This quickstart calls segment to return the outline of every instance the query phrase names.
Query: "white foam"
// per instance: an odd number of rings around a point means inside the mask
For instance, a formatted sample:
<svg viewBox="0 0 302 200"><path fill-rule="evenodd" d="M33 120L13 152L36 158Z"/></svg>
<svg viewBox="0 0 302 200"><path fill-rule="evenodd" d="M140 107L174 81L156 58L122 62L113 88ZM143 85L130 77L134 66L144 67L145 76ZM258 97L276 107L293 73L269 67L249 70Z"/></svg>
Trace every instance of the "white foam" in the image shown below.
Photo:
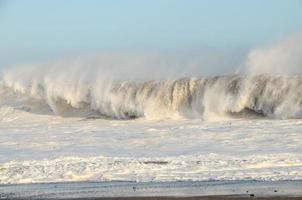
<svg viewBox="0 0 302 200"><path fill-rule="evenodd" d="M144 119L127 121L93 119L89 120L82 120L78 118L64 118L52 115L40 115L29 113L25 111L17 111L11 114L11 119L0 121L0 134L1 138L0 147L0 183L22 183L80 181L99 181L116 180L149 181L198 180L248 180L252 179L261 180L294 180L302 178L302 149L301 120L272 120L244 119L211 121L193 120L183 120L149 121Z"/></svg>
<svg viewBox="0 0 302 200"><path fill-rule="evenodd" d="M1 184L14 183L29 183L79 181L115 181L117 180L145 182L154 181L178 181L191 180L195 181L212 180L267 180L271 181L278 180L295 180L302 179L302 154L272 154L245 156L244 157L210 154L202 156L184 156L172 157L150 158L116 157L67 157L50 160L37 160L17 162L11 161L0 165L0 176Z"/></svg>

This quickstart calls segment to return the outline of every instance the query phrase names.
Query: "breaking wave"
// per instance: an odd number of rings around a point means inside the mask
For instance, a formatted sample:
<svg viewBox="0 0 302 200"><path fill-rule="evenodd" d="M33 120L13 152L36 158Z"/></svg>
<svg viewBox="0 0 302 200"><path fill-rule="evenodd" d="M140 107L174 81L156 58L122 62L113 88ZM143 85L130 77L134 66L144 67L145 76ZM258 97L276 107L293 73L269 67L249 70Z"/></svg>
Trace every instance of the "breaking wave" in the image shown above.
<svg viewBox="0 0 302 200"><path fill-rule="evenodd" d="M8 75L4 75L0 84L0 106L7 106L28 112L43 114L54 114L66 117L96 117L116 119L123 119L144 118L151 119L174 118L201 118L206 119L219 116L236 117L260 117L283 118L300 118L302 115L302 76L283 76L261 75L248 76L240 75L197 78L186 78L170 80L132 81L90 81L79 79L70 83L66 78L60 81L51 81L44 77L28 79L13 79L13 77Z"/></svg>
<svg viewBox="0 0 302 200"><path fill-rule="evenodd" d="M216 66L235 66L231 60L225 59L218 53L207 53L198 51L188 52L160 52L156 53L132 52L105 52L68 59L64 59L13 68L7 68L0 76L0 109L6 108L41 114L54 114L66 117L96 117L116 119L122 119L145 118L149 119L178 118L199 118L208 119L216 117L259 117L282 118L302 118L302 61L301 57L302 49L302 34L297 34L270 46L256 48L248 54L247 59L237 71L239 75L193 78L179 78L183 77L192 77L196 74L208 74L203 72L210 71L209 66L214 69L216 75L219 71ZM229 73L234 74L234 70Z"/></svg>

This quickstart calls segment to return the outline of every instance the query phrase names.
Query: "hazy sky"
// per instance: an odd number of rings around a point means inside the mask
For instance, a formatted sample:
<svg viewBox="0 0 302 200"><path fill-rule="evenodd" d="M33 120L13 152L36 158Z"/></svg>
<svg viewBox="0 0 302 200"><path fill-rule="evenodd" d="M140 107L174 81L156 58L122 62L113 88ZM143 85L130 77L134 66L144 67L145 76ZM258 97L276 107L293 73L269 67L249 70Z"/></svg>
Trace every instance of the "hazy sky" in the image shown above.
<svg viewBox="0 0 302 200"><path fill-rule="evenodd" d="M38 60L66 54L96 51L101 49L138 48L170 48L207 46L217 48L251 48L260 44L271 42L285 36L302 30L302 0L50 0L46 1L36 0L9 0L5 1L0 0L0 65L12 64L18 62Z"/></svg>

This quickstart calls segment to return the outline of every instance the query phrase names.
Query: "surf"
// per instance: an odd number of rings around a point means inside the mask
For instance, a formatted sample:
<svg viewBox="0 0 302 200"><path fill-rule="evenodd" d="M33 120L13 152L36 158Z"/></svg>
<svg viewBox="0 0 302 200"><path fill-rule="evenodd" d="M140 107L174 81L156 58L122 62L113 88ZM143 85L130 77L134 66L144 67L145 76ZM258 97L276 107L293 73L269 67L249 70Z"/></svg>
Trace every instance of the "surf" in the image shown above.
<svg viewBox="0 0 302 200"><path fill-rule="evenodd" d="M148 119L189 118L201 118L205 119L217 116L238 117L258 117L281 118L301 118L302 108L302 76L283 76L261 75L245 76L247 75L233 75L231 76L224 76L193 78L186 78L166 80L104 82L96 80L90 82L80 83L78 80L73 82L67 80L65 85L58 81L54 80L50 82L40 77L40 82L35 79L30 79L21 84L8 79L2 79L0 90L1 95L0 100L1 106L7 106L27 112L42 114L52 113L64 117L96 117L114 119L127 119L144 118Z"/></svg>

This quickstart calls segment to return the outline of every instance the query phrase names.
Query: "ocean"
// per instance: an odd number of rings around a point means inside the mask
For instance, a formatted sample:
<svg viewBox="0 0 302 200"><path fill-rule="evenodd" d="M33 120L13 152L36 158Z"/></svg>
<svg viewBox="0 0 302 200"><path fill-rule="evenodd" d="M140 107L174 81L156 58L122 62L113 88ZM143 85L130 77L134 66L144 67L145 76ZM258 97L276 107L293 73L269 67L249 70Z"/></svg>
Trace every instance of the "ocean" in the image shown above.
<svg viewBox="0 0 302 200"><path fill-rule="evenodd" d="M68 82L68 79L50 79L44 75L33 78L25 77L16 79L12 75L8 74L2 77L0 89L0 184L21 184L44 183L129 181L140 182L207 181L269 181L298 180L302 179L302 76L257 75L253 76L240 75L141 81L113 81L109 82L87 81Z"/></svg>

